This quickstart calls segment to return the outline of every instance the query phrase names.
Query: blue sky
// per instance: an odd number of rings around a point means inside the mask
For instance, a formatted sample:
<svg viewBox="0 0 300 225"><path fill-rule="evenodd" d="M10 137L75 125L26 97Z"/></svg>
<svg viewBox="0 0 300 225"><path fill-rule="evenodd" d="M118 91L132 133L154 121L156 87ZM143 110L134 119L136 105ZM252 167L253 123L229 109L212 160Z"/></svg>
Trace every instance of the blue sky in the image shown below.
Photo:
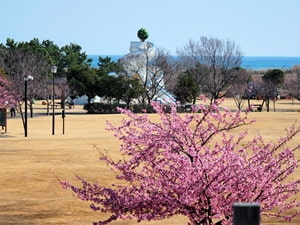
<svg viewBox="0 0 300 225"><path fill-rule="evenodd" d="M300 56L300 0L294 0L161 0L150 0L146 1L138 0L0 0L0 42L5 44L7 37L12 38L16 41L28 41L36 37L42 40L51 40L60 47L73 43L79 44L87 54L116 55L128 53L130 41L138 41L136 33L139 28L146 28L149 33L148 41L153 42L156 46L166 49L172 54L176 54L176 50L183 47L190 39L197 40L202 36L206 36L232 40L239 45L245 56Z"/></svg>

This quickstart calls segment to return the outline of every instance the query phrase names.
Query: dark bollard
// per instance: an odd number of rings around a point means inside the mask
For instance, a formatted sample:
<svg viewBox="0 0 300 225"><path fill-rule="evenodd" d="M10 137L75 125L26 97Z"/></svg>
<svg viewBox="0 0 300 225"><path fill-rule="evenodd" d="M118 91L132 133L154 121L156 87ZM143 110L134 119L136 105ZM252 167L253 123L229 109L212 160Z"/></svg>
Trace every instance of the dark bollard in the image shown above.
<svg viewBox="0 0 300 225"><path fill-rule="evenodd" d="M234 203L233 208L234 212L233 219L233 225L259 225L260 223L260 207L259 203Z"/></svg>
<svg viewBox="0 0 300 225"><path fill-rule="evenodd" d="M65 130L65 111L63 108L62 113L63 125L63 129L62 133L64 136Z"/></svg>

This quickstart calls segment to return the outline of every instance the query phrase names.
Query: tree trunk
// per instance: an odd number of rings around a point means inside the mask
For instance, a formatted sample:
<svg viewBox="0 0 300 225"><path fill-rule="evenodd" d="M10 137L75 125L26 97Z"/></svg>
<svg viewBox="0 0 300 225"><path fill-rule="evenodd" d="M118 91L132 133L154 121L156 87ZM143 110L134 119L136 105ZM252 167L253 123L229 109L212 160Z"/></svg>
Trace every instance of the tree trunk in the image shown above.
<svg viewBox="0 0 300 225"><path fill-rule="evenodd" d="M33 105L31 101L30 102L30 106L29 104L30 112L30 117L33 118Z"/></svg>
<svg viewBox="0 0 300 225"><path fill-rule="evenodd" d="M270 100L268 99L267 98L266 103L267 112L269 112L269 108Z"/></svg>
<svg viewBox="0 0 300 225"><path fill-rule="evenodd" d="M65 96L63 95L62 94L60 103L61 105L61 109L64 109L65 101Z"/></svg>
<svg viewBox="0 0 300 225"><path fill-rule="evenodd" d="M130 105L131 99L129 96L126 100L126 108L129 109Z"/></svg>
<svg viewBox="0 0 300 225"><path fill-rule="evenodd" d="M193 98L192 104L195 105L196 103L196 101L197 97L195 95Z"/></svg>
<svg viewBox="0 0 300 225"><path fill-rule="evenodd" d="M151 99L147 94L147 101L150 106L151 103Z"/></svg>
<svg viewBox="0 0 300 225"><path fill-rule="evenodd" d="M261 105L261 112L264 106L265 100L266 99L263 99L263 101Z"/></svg>

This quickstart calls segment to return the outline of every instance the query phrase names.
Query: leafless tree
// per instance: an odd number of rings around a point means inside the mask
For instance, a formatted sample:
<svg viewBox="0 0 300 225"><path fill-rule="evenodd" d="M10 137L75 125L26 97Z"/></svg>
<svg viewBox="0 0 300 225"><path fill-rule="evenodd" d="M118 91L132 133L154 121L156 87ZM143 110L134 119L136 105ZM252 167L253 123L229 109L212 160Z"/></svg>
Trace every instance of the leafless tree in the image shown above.
<svg viewBox="0 0 300 225"><path fill-rule="evenodd" d="M286 79L285 80L284 86L288 91L289 94L291 98L294 98L300 101L300 65L295 65L292 69L292 71L293 75L291 75Z"/></svg>
<svg viewBox="0 0 300 225"><path fill-rule="evenodd" d="M42 91L46 89L46 81L48 77L50 66L41 54L31 52L24 49L13 48L11 49L2 49L0 57L3 60L0 60L2 63L1 68L2 66L7 74L8 74L12 84L12 88L16 96L18 96L18 102L17 109L21 114L24 125L24 118L22 110L22 106L24 103L24 76L32 76L34 80L28 82L27 91L29 102L25 103L28 104L31 112L31 116L33 116L33 99L42 94Z"/></svg>
<svg viewBox="0 0 300 225"><path fill-rule="evenodd" d="M234 68L230 71L231 75L231 80L230 85L227 90L228 93L229 91L229 95L233 97L236 105L239 110L241 110L243 106L245 97L245 92L247 88L249 83L251 80L251 76L248 71L239 67L235 68Z"/></svg>
<svg viewBox="0 0 300 225"><path fill-rule="evenodd" d="M167 96L169 98L174 98L165 87L172 87L172 82L174 82L174 78L176 70L175 68L176 64L170 55L165 51L161 49L156 49L154 52L153 49L149 49L145 48L144 51L137 54L132 54L128 55L121 59L121 64L128 75L138 78L141 82L144 89L144 93L142 96L142 103L146 102L150 104L150 101L156 99L161 99Z"/></svg>
<svg viewBox="0 0 300 225"><path fill-rule="evenodd" d="M232 74L230 71L232 68L239 67L242 61L242 54L239 47L232 41L228 40L224 41L216 38L210 38L203 36L205 37L201 37L199 41L195 41L191 40L180 50L177 51L185 68L196 79L200 86L203 92L210 95L211 103L215 99L219 98L223 91L227 89L230 84L230 81L232 81Z"/></svg>
<svg viewBox="0 0 300 225"><path fill-rule="evenodd" d="M271 111L270 110L270 100L274 101L273 102L273 110L275 113L275 102L278 97L279 93L278 89L276 84L270 80L262 80L257 83L259 87L258 92L258 96L260 96L261 97L263 101L262 100L261 108L263 108L265 103L267 112Z"/></svg>

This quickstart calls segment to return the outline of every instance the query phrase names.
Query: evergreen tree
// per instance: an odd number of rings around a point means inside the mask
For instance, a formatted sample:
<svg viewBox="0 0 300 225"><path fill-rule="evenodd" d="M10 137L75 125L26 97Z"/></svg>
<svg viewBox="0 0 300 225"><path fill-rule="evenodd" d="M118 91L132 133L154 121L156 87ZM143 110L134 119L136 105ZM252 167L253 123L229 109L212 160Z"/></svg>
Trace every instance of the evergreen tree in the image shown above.
<svg viewBox="0 0 300 225"><path fill-rule="evenodd" d="M196 80L187 72L180 75L179 76L179 80L177 85L175 88L174 93L176 97L176 100L182 103L190 103L195 104L197 96L199 96L200 92L200 88Z"/></svg>

